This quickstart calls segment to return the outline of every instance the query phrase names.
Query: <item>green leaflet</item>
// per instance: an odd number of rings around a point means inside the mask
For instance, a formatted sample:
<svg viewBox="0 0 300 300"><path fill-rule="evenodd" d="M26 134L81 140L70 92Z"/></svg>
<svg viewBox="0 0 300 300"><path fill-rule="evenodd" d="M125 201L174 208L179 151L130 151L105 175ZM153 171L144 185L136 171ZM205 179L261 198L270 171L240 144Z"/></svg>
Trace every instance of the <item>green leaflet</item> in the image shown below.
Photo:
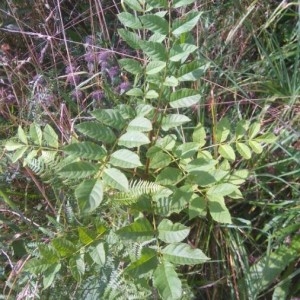
<svg viewBox="0 0 300 300"><path fill-rule="evenodd" d="M150 160L150 165L148 166L152 169L163 168L167 166L171 163L171 157L167 154L162 151L159 147L154 146L154 147L149 148L148 153L147 151L147 156Z"/></svg>
<svg viewBox="0 0 300 300"><path fill-rule="evenodd" d="M181 171L179 169L171 167L166 167L162 169L162 170L158 175L156 178L156 183L164 185L171 185L177 183L182 177L183 176Z"/></svg>
<svg viewBox="0 0 300 300"><path fill-rule="evenodd" d="M22 146L22 147L17 149L11 158L13 164L14 163L15 163L24 156L25 152L27 151L29 147L27 146Z"/></svg>
<svg viewBox="0 0 300 300"><path fill-rule="evenodd" d="M126 41L127 44L134 49L140 49L140 45L141 41L139 37L136 33L131 32L125 29L118 29L118 33L123 40Z"/></svg>
<svg viewBox="0 0 300 300"><path fill-rule="evenodd" d="M118 110L114 109L99 109L91 112L91 115L95 117L99 122L106 125L119 130L123 129L126 123L121 114Z"/></svg>
<svg viewBox="0 0 300 300"><path fill-rule="evenodd" d="M158 73L163 70L166 66L166 62L162 61L150 61L146 67L146 74L151 75L153 75Z"/></svg>
<svg viewBox="0 0 300 300"><path fill-rule="evenodd" d="M230 224L232 223L231 217L230 213L225 204L225 200L224 200L223 196L216 194L212 194L208 193L207 195L208 201L208 206L211 217L217 222L221 223Z"/></svg>
<svg viewBox="0 0 300 300"><path fill-rule="evenodd" d="M136 113L137 117L144 117L150 113L154 110L153 106L148 104L138 104L136 108Z"/></svg>
<svg viewBox="0 0 300 300"><path fill-rule="evenodd" d="M92 142L82 142L70 144L63 148L64 152L75 157L79 157L93 160L97 160L101 159L105 157L107 153L105 149L102 147Z"/></svg>
<svg viewBox="0 0 300 300"><path fill-rule="evenodd" d="M179 85L179 82L177 78L173 76L167 76L165 79L164 83L163 84L163 85L173 87L175 87Z"/></svg>
<svg viewBox="0 0 300 300"><path fill-rule="evenodd" d="M140 88L133 88L129 90L126 93L126 95L130 96L139 97L143 97L144 93Z"/></svg>
<svg viewBox="0 0 300 300"><path fill-rule="evenodd" d="M78 202L79 207L82 213L86 214L91 212L97 208L99 206L103 199L103 185L101 181L99 180L93 179L89 179L91 180L86 180L80 183L75 190L75 196Z"/></svg>
<svg viewBox="0 0 300 300"><path fill-rule="evenodd" d="M186 171L193 174L194 173L198 174L196 173L199 171L210 171L215 169L215 165L219 162L217 160L211 159L202 158L198 158L189 162L186 167Z"/></svg>
<svg viewBox="0 0 300 300"><path fill-rule="evenodd" d="M156 33L163 35L168 35L169 31L169 26L168 22L164 18L154 14L149 14L142 16L140 19L144 26L144 28L146 28Z"/></svg>
<svg viewBox="0 0 300 300"><path fill-rule="evenodd" d="M75 162L67 165L64 167L59 171L59 175L64 178L73 179L79 179L88 177L93 175L97 172L97 168L95 165L88 162L82 161L78 161L80 162Z"/></svg>
<svg viewBox="0 0 300 300"><path fill-rule="evenodd" d="M189 119L187 116L179 114L169 114L163 118L162 125L162 129L165 131L167 131L172 128L177 127L186 123L190 121L190 117Z"/></svg>
<svg viewBox="0 0 300 300"><path fill-rule="evenodd" d="M89 250L89 255L95 263L101 266L102 266L105 264L106 258L106 253L105 248L103 243L99 243L95 246L92 246Z"/></svg>
<svg viewBox="0 0 300 300"><path fill-rule="evenodd" d="M183 7L190 4L194 2L193 0L173 0L173 4L172 7L175 8Z"/></svg>
<svg viewBox="0 0 300 300"><path fill-rule="evenodd" d="M181 63L185 62L185 61L189 56L192 53L199 47L196 46L191 44L187 44L183 43L184 44L175 44L170 50L170 61L175 61L173 62L181 61Z"/></svg>
<svg viewBox="0 0 300 300"><path fill-rule="evenodd" d="M14 151L18 149L26 147L27 146L22 143L21 143L14 141L10 140L8 141L7 141L5 145L5 149L10 152L10 151Z"/></svg>
<svg viewBox="0 0 300 300"><path fill-rule="evenodd" d="M199 216L204 217L207 215L207 204L206 200L202 197L198 197L196 196L191 199L189 206L189 218L192 219Z"/></svg>
<svg viewBox="0 0 300 300"><path fill-rule="evenodd" d="M278 139L277 138L273 133L265 133L255 138L254 140L258 142L263 143L269 144L274 142Z"/></svg>
<svg viewBox="0 0 300 300"><path fill-rule="evenodd" d="M84 257L82 254L78 254L70 258L69 263L69 267L72 275L76 281L80 282L85 272L85 264Z"/></svg>
<svg viewBox="0 0 300 300"><path fill-rule="evenodd" d="M209 258L199 249L192 248L192 247L187 244L183 243L174 243L176 244L171 244L162 249L162 252L164 259L172 263L179 265L191 265L203 263L209 260Z"/></svg>
<svg viewBox="0 0 300 300"><path fill-rule="evenodd" d="M147 0L147 5L149 5L154 8L168 8L168 4L167 0Z"/></svg>
<svg viewBox="0 0 300 300"><path fill-rule="evenodd" d="M173 134L169 134L164 137L159 139L158 139L155 145L158 148L160 148L164 150L171 151L174 147L176 143L177 137Z"/></svg>
<svg viewBox="0 0 300 300"><path fill-rule="evenodd" d="M184 208L188 206L189 203L191 198L193 195L192 186L188 184L187 184L185 185L184 185L179 188L173 188L173 193L170 205L172 212L180 213Z"/></svg>
<svg viewBox="0 0 300 300"><path fill-rule="evenodd" d="M199 144L194 142L187 142L189 143L184 143L180 145L174 150L174 154L181 159L191 158L197 151L198 153L199 148Z"/></svg>
<svg viewBox="0 0 300 300"><path fill-rule="evenodd" d="M163 219L158 226L158 238L167 243L175 243L183 241L188 235L190 231L190 228L185 226L184 225L179 223L175 223L173 224L170 220L166 219Z"/></svg>
<svg viewBox="0 0 300 300"><path fill-rule="evenodd" d="M193 61L193 62L188 63L181 66L178 71L177 78L178 80L183 82L186 81L194 81L198 80L204 75L210 64L211 63L202 64L197 61Z"/></svg>
<svg viewBox="0 0 300 300"><path fill-rule="evenodd" d="M250 140L254 138L260 131L261 127L260 123L255 122L251 124L249 128L248 135Z"/></svg>
<svg viewBox="0 0 300 300"><path fill-rule="evenodd" d="M229 183L219 183L221 184L217 184L211 187L207 190L207 194L211 195L224 196L228 195L235 191L238 187L236 185Z"/></svg>
<svg viewBox="0 0 300 300"><path fill-rule="evenodd" d="M85 245L89 245L90 244L94 241L96 237L95 232L87 228L82 226L83 227L78 227L78 234L80 242L81 242Z"/></svg>
<svg viewBox="0 0 300 300"><path fill-rule="evenodd" d="M121 13L117 15L117 16L119 20L124 26L134 29L141 29L143 28L142 24L139 19L139 18L134 15L127 12L121 12Z"/></svg>
<svg viewBox="0 0 300 300"><path fill-rule="evenodd" d="M218 123L216 127L216 142L218 143L222 143L226 141L231 131L231 128L229 120L226 118L221 118L223 119L219 122Z"/></svg>
<svg viewBox="0 0 300 300"><path fill-rule="evenodd" d="M167 60L167 54L166 49L161 43L148 41L144 41L140 43L140 45L141 49L153 60L164 62Z"/></svg>
<svg viewBox="0 0 300 300"><path fill-rule="evenodd" d="M140 161L139 156L135 153L129 150L125 149L120 149L111 154L110 160L109 162L114 166L124 168L136 168L140 166L142 166L142 164Z"/></svg>
<svg viewBox="0 0 300 300"><path fill-rule="evenodd" d="M205 171L200 171L202 170L198 171L192 172L190 176L189 177L191 181L197 184L202 187L204 187L212 184L216 182L217 180L214 175L212 171L211 172Z"/></svg>
<svg viewBox="0 0 300 300"><path fill-rule="evenodd" d="M195 127L195 128L193 132L192 138L193 142L195 142L199 143L199 147L201 148L202 147L206 144L206 134L204 126L200 123Z"/></svg>
<svg viewBox="0 0 300 300"><path fill-rule="evenodd" d="M155 90L150 90L146 92L145 97L147 99L156 99L160 96L159 95Z"/></svg>
<svg viewBox="0 0 300 300"><path fill-rule="evenodd" d="M127 58L123 58L118 61L121 67L125 69L128 72L135 75L140 74L142 71L142 67L140 63L136 60Z"/></svg>
<svg viewBox="0 0 300 300"><path fill-rule="evenodd" d="M46 289L51 285L55 278L55 275L59 272L61 268L61 264L60 263L56 263L56 264L51 265L48 269L43 272L43 288Z"/></svg>
<svg viewBox="0 0 300 300"><path fill-rule="evenodd" d="M151 143L149 139L145 134L138 131L129 131L121 136L119 139L118 143L120 146L124 146L128 148L132 148L137 147Z"/></svg>
<svg viewBox="0 0 300 300"><path fill-rule="evenodd" d="M34 144L37 145L41 146L42 144L42 131L39 125L35 123L32 123L29 128L29 131L30 137Z"/></svg>
<svg viewBox="0 0 300 300"><path fill-rule="evenodd" d="M236 157L235 153L233 149L230 145L226 144L222 144L224 145L220 145L218 149L218 153L224 158L229 160L230 161L235 161Z"/></svg>
<svg viewBox="0 0 300 300"><path fill-rule="evenodd" d="M139 116L130 121L129 125L128 123L127 131L135 131L148 132L152 130L152 124L150 120L144 117Z"/></svg>
<svg viewBox="0 0 300 300"><path fill-rule="evenodd" d="M111 186L111 187L121 191L127 191L128 189L128 181L126 177L120 170L113 168L107 168L109 169L105 169L103 175L103 181L104 181L106 185Z"/></svg>
<svg viewBox="0 0 300 300"><path fill-rule="evenodd" d="M178 36L182 34L183 33L191 31L196 25L198 23L201 13L200 13L197 11L192 11L187 14L184 18L175 20L172 24L172 33L174 36Z"/></svg>
<svg viewBox="0 0 300 300"><path fill-rule="evenodd" d="M53 264L48 262L48 260L46 259L33 258L27 262L25 266L25 270L30 272L34 274L37 274L45 272L48 268L50 268Z"/></svg>
<svg viewBox="0 0 300 300"><path fill-rule="evenodd" d="M250 122L245 120L242 120L238 122L236 126L236 139L238 140L245 137L247 131L250 125Z"/></svg>
<svg viewBox="0 0 300 300"><path fill-rule="evenodd" d="M157 32L153 34L149 37L148 42L152 42L163 43L165 41L166 37L165 35L160 34Z"/></svg>
<svg viewBox="0 0 300 300"><path fill-rule="evenodd" d="M142 219L138 219L134 222L133 223L118 230L117 233L120 237L124 239L141 240L146 240L154 236L154 230L152 226L149 221L145 218L140 218Z"/></svg>
<svg viewBox="0 0 300 300"><path fill-rule="evenodd" d="M229 198L234 199L243 199L243 196L241 191L239 190L241 189L236 189L236 190L232 192L232 193L228 195Z"/></svg>
<svg viewBox="0 0 300 300"><path fill-rule="evenodd" d="M173 108L180 108L189 107L199 103L199 102L201 98L200 94L196 91L191 89L183 88L171 94L170 101L170 106Z"/></svg>
<svg viewBox="0 0 300 300"><path fill-rule="evenodd" d="M252 155L250 148L245 144L240 142L237 142L236 144L236 148L240 155L245 159L250 159Z"/></svg>
<svg viewBox="0 0 300 300"><path fill-rule="evenodd" d="M158 260L156 251L152 249L148 248L143 248L141 256L139 259L131 263L125 270L126 273L130 275L134 278L138 277L149 272L156 268L158 264Z"/></svg>
<svg viewBox="0 0 300 300"><path fill-rule="evenodd" d="M160 295L163 300L173 300L180 299L182 295L182 286L181 281L178 276L173 265L167 261L163 261L157 268L154 273L153 276L153 281L154 287L156 287Z"/></svg>
<svg viewBox="0 0 300 300"><path fill-rule="evenodd" d="M59 147L58 136L54 130L51 126L47 124L44 128L43 132L43 136L46 144L47 145L50 147L57 148Z"/></svg>
<svg viewBox="0 0 300 300"><path fill-rule="evenodd" d="M248 144L252 150L254 152L258 154L261 154L263 152L263 148L260 143L254 140L250 140L248 143Z"/></svg>
<svg viewBox="0 0 300 300"><path fill-rule="evenodd" d="M129 6L129 7L135 11L142 12L143 12L143 9L140 2L137 0L124 0L124 3Z"/></svg>
<svg viewBox="0 0 300 300"><path fill-rule="evenodd" d="M235 170L230 176L228 180L228 182L233 184L238 185L243 184L248 177L249 175L249 171L245 169L241 169L239 170Z"/></svg>
<svg viewBox="0 0 300 300"><path fill-rule="evenodd" d="M109 143L109 144L114 142L116 138L114 132L108 127L97 122L83 122L83 123L76 125L76 129L80 132L87 136L92 138L98 141L100 141L104 143Z"/></svg>
<svg viewBox="0 0 300 300"><path fill-rule="evenodd" d="M73 254L77 251L77 249L75 245L70 241L64 238L56 238L52 240L52 244L53 246L61 257L71 256Z"/></svg>
<svg viewBox="0 0 300 300"><path fill-rule="evenodd" d="M20 125L18 127L18 138L22 143L27 145L28 144L28 140L26 135L24 131Z"/></svg>

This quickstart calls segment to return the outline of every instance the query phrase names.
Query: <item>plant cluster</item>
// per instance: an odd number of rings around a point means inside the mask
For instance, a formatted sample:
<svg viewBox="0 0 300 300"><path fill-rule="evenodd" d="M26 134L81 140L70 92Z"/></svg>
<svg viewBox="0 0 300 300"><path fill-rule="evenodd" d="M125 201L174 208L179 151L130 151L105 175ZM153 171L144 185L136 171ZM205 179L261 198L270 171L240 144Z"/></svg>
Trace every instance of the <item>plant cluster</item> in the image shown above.
<svg viewBox="0 0 300 300"><path fill-rule="evenodd" d="M60 26L63 46L55 43L43 46L40 59L52 62L46 73L42 68L15 73L19 62L8 53L3 54L2 66L10 83L2 88L2 98L8 99L7 94L14 94L14 101L4 103L3 117L11 122L13 129L3 138L2 171L0 191L2 228L6 233L0 240L2 246L11 232L17 232L10 245L1 250L8 267L1 270L4 298L89 299L219 299L225 295L231 299L284 298L298 294L300 290L295 281L299 276L299 214L297 210L299 191L299 155L295 141L298 135L298 113L297 109L299 73L290 61L300 56L292 50L300 47L299 35L280 37L288 54L282 53L275 37L265 46L266 30L273 26L281 28L279 22L290 7L279 7L265 21L256 2L245 1L248 7L232 18L235 23L218 45L214 44L216 26L208 13L214 9L219 15L230 10L224 3L202 5L190 0L125 0L115 7L115 21L118 25L119 51L105 47L103 38L112 43L102 4L89 7L98 9L104 36L89 31L81 43L76 42L73 27ZM16 203L20 195L15 187L4 188L1 183L16 182L16 175L27 183L24 210ZM64 52L59 62L46 50L49 45ZM28 85L19 86L14 83L14 76L22 77L28 71ZM261 22L254 33L249 23L256 11ZM272 111L283 107L285 112L268 120ZM56 5L53 12L63 20L62 7ZM239 48L234 39L238 34L244 44ZM43 212L43 216L28 215L27 211ZM77 6L84 13L85 5L78 1ZM14 225L10 214L17 216L19 221ZM26 237L22 230L31 225ZM280 83L270 87L275 77ZM56 67L60 71L50 80ZM225 26L227 21L221 20L218 26ZM78 23L86 27L87 19ZM94 25L94 14L88 20ZM206 41L202 37L205 33L209 33ZM242 1L231 1L241 6ZM286 81L289 88L281 86Z"/></svg>

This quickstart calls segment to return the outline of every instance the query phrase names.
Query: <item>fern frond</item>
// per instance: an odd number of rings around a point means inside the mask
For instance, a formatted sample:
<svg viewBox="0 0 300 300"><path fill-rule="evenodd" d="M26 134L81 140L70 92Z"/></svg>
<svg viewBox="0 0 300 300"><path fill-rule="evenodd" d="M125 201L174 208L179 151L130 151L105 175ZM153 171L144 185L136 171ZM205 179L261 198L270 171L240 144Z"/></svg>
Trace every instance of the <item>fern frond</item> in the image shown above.
<svg viewBox="0 0 300 300"><path fill-rule="evenodd" d="M119 266L116 270L112 272L109 283L106 288L103 295L103 299L112 300L116 299L125 300L129 300L148 299L151 294L151 290L146 289L136 282L129 279L126 279L123 275L123 268Z"/></svg>
<svg viewBox="0 0 300 300"><path fill-rule="evenodd" d="M75 215L73 208L70 202L71 201L67 201L67 203L66 203L64 208L65 210L65 214L69 224L70 224L74 221Z"/></svg>
<svg viewBox="0 0 300 300"><path fill-rule="evenodd" d="M139 193L139 195L146 194L152 194L160 190L163 187L153 182L146 181L140 180L134 180L129 183L129 189L134 191L135 193Z"/></svg>
<svg viewBox="0 0 300 300"><path fill-rule="evenodd" d="M136 242L132 243L132 249L129 248L131 247L127 247L128 251L129 249L128 253L132 261L138 260L141 257L143 248L152 244L154 245L157 240L158 239L154 238L140 243Z"/></svg>
<svg viewBox="0 0 300 300"><path fill-rule="evenodd" d="M134 180L130 182L129 183L129 191L127 192L118 193L113 195L112 198L114 202L114 204L116 200L118 204L129 205L136 203L139 197L146 194L150 195L155 193L162 189L162 186L157 184L154 182L147 181L141 180Z"/></svg>
<svg viewBox="0 0 300 300"><path fill-rule="evenodd" d="M57 172L58 170L59 163L61 159L62 158L57 155L57 151L44 151L43 149L40 156L31 158L29 156L25 159L28 166L32 171L42 178L52 177L53 173L53 172Z"/></svg>
<svg viewBox="0 0 300 300"><path fill-rule="evenodd" d="M71 181L66 180L62 180L57 174L64 166L69 164L74 161L74 158L69 156L65 158L59 155L59 151L46 151L42 150L41 155L37 157L33 157L27 156L25 160L27 166L47 184L51 184L51 187L57 189L68 186L72 186Z"/></svg>
<svg viewBox="0 0 300 300"><path fill-rule="evenodd" d="M42 158L41 160L40 157L38 158L34 158L27 162L28 167L36 174L40 176L42 176L45 172L45 164Z"/></svg>

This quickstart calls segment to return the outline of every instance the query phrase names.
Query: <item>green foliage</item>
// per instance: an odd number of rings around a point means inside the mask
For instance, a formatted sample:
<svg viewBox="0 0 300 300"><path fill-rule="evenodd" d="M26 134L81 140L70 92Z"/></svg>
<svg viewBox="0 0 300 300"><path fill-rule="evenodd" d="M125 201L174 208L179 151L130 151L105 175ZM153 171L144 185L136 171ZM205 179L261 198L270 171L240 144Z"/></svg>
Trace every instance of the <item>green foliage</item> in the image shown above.
<svg viewBox="0 0 300 300"><path fill-rule="evenodd" d="M37 186L38 190L52 210L51 214L45 214L46 226L33 223L40 235L47 235L47 244L40 240L31 247L27 243L23 255L28 255L20 274L36 284L40 298L47 298L52 290L59 294L79 299L188 299L211 297L202 293L202 287L226 286L226 293L219 292L218 296L231 295L231 299L256 299L267 290L274 289L273 298L289 295L288 290L299 273L293 269L299 249L298 226L286 226L292 221L299 221L295 206L296 200L281 202L273 188L268 187L268 182L262 183L261 177L266 176L259 163L272 172L273 164L266 161L266 154L281 136L276 137L273 128L265 126L258 112L244 113L239 104L225 116L215 102L214 91L226 84L233 84L218 93L218 99L226 98L227 92L236 99L248 93L242 89L248 82L234 82L226 60L221 70L218 63L204 54L203 46L195 38L201 24L204 33L214 24L206 17L207 12L191 8L192 0L155 0L147 1L125 0L120 2L123 9L117 16L120 28L117 33L132 50L133 55L115 57L109 53L107 61L100 57L103 53L97 53L100 62L89 65L89 78L79 84L75 84L77 92L99 85L108 90L109 105L101 102L96 108L92 105L70 120L70 127L65 134L60 126L43 125L38 121L17 128L16 135L4 141L4 155L9 163L25 169ZM112 78L108 63L114 60L130 87L115 97L118 78ZM227 47L240 26L250 15L255 6L251 6L242 12L237 26L232 29L219 47ZM24 216L0 185L0 196L8 207L28 222L28 218ZM269 210L283 215L277 218L267 215L263 228L253 234L250 219L258 207L261 211L254 216L253 225L257 229ZM263 195L271 195L279 204L259 199L256 181L263 186ZM259 253L259 260L250 265L248 247ZM289 190L294 200L298 197L297 183L290 183ZM299 157L291 151L290 158L299 165ZM270 56L269 62L276 70L276 59ZM279 175L280 181L285 182L285 175ZM93 66L99 73L91 75ZM275 229L270 239L265 236ZM295 175L298 171L291 168L290 173ZM258 246L249 245L256 239ZM210 98L209 103L202 103L205 98ZM101 73L101 80L93 81ZM87 41L85 49L92 46ZM244 206L242 214L238 209Z"/></svg>

